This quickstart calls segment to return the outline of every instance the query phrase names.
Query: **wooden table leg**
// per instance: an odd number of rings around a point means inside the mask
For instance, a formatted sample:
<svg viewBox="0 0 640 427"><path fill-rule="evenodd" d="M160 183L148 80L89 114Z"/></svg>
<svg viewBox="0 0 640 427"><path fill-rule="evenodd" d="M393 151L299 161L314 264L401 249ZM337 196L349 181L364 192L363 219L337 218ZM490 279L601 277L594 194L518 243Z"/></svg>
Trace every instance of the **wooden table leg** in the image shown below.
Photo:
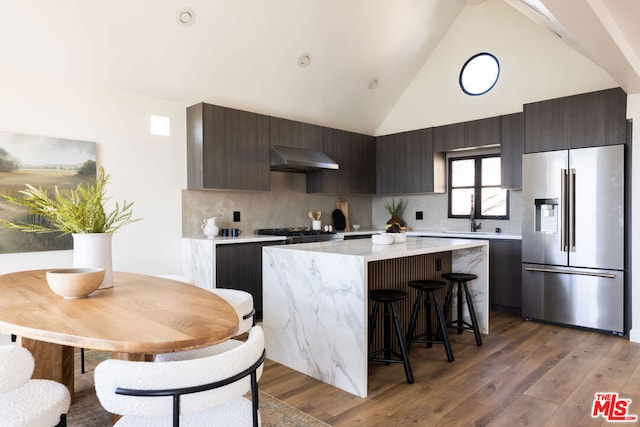
<svg viewBox="0 0 640 427"><path fill-rule="evenodd" d="M67 346L30 339L22 337L18 337L16 342L20 345L28 349L33 355L35 362L34 372L32 376L33 379L49 379L63 384L68 388L73 404L74 394L74 348Z"/></svg>

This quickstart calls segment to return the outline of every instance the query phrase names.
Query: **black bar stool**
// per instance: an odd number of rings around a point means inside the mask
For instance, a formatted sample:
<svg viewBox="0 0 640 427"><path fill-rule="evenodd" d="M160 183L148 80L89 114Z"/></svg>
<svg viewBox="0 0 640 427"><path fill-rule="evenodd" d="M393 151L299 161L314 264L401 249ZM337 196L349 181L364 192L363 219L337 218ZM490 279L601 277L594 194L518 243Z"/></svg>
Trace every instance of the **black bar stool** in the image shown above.
<svg viewBox="0 0 640 427"><path fill-rule="evenodd" d="M439 280L414 280L407 284L418 291L413 307L411 319L406 339L407 345L407 350L409 350L412 342L426 343L427 347L431 348L433 344L444 344L448 361L452 362L454 358L450 343L448 338L446 322L443 312L437 298L436 292L447 287L447 283ZM414 333L423 293L424 293L425 316L426 322L426 333L415 336ZM439 333L432 328L431 311L431 299L433 301L438 322Z"/></svg>
<svg viewBox="0 0 640 427"><path fill-rule="evenodd" d="M374 303L373 310L369 322L369 345L372 344L380 302L384 305L384 317L383 332L384 348L373 352L369 353L369 360L374 362L395 363L403 363L408 384L414 383L414 379L408 356L406 345L395 305L396 302L408 297L408 293L397 290L378 289L369 291L369 297ZM391 348L391 313L393 316L393 320L400 350L400 354ZM383 357L375 357L383 352ZM392 354L397 358L392 358Z"/></svg>
<svg viewBox="0 0 640 427"><path fill-rule="evenodd" d="M448 313L451 301L454 286L457 285L457 319L447 323L449 327L457 329L459 335L465 330L473 330L477 346L482 346L482 341L479 329L476 315L471 297L468 288L467 281L478 279L477 275L465 273L444 273L441 277L450 281L445 301L444 308L445 313ZM462 311L463 302L462 295L463 289L470 317L471 324L463 320Z"/></svg>

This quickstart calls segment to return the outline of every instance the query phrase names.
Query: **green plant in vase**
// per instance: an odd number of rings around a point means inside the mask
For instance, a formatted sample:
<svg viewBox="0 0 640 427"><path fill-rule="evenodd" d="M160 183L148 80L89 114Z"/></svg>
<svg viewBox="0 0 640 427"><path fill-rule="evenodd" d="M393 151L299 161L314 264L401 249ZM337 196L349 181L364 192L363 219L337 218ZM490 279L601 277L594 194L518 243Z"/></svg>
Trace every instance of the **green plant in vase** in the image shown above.
<svg viewBox="0 0 640 427"><path fill-rule="evenodd" d="M132 210L133 202L124 201L122 205L116 203L114 209L107 214L104 208L104 203L107 199L106 194L106 186L110 177L101 167L97 179L89 184L79 184L74 190L59 190L57 185L54 189L54 194L50 197L46 189L26 184L26 189L18 191L23 197L12 197L4 195L3 198L12 203L28 209L29 213L38 215L46 220L45 224L37 223L14 222L0 219L0 227L32 233L47 233L58 232L62 234L113 233L125 225L140 220L132 218Z"/></svg>
<svg viewBox="0 0 640 427"><path fill-rule="evenodd" d="M87 184L79 184L75 189L61 190L56 186L51 197L45 189L27 184L25 189L19 191L20 197L2 196L9 202L27 209L30 214L35 214L37 223L15 222L0 219L0 227L18 230L29 233L60 233L60 235L71 234L73 238L73 267L105 268L105 277L99 289L113 287L111 247L111 238L114 232L140 218L133 218L132 207L134 202L115 203L115 207L109 212L105 211L104 204L108 199L106 195L106 187L110 177L101 167L97 178ZM39 222L38 217L45 220Z"/></svg>
<svg viewBox="0 0 640 427"><path fill-rule="evenodd" d="M393 198L391 203L385 201L385 208L392 217L387 221L386 227L387 231L392 232L397 232L406 231L406 227L404 222L401 218L402 213L406 207L406 203L402 198L397 204Z"/></svg>

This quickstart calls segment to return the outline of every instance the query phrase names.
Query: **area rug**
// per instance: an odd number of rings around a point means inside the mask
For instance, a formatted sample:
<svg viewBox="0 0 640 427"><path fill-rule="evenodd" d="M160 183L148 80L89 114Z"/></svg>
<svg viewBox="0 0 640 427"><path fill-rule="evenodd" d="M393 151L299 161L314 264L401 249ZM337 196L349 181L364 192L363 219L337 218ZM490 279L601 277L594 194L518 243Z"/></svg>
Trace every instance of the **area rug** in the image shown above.
<svg viewBox="0 0 640 427"><path fill-rule="evenodd" d="M88 350L85 357L86 373L81 373L79 351L76 355L75 365L76 369L75 376L75 400L69 411L67 421L69 427L105 427L112 426L111 415L102 408L95 393L93 378L93 371L99 362L108 358L110 353ZM329 425L307 414L260 390L259 398L262 427L325 427Z"/></svg>

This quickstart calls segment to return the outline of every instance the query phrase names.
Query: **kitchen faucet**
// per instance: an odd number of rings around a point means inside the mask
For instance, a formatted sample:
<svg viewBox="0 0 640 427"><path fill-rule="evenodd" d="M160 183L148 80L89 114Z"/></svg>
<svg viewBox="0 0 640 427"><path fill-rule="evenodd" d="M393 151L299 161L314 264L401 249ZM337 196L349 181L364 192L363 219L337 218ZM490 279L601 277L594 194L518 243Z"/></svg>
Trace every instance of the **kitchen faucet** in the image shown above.
<svg viewBox="0 0 640 427"><path fill-rule="evenodd" d="M475 216L475 207L474 198L472 194L471 198L470 219L470 226L471 232L475 232L479 229L480 229L482 224L480 223L476 223Z"/></svg>

